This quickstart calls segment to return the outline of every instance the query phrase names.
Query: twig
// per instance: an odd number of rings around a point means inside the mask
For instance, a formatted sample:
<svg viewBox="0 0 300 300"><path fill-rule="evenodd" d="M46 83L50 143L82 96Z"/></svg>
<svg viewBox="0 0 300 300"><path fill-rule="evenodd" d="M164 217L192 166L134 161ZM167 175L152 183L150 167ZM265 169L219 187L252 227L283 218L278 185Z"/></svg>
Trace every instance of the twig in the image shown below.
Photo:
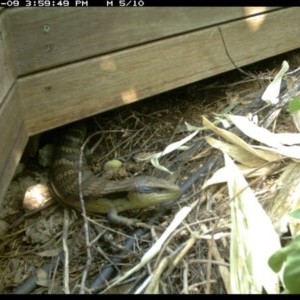
<svg viewBox="0 0 300 300"><path fill-rule="evenodd" d="M185 261L183 261L183 267L184 265L183 272L183 289L182 293L185 294L189 294L188 283L188 278L189 268L189 264Z"/></svg>
<svg viewBox="0 0 300 300"><path fill-rule="evenodd" d="M211 290L211 282L212 266L212 262L211 264L212 258L212 245L211 240L213 240L213 236L212 234L211 239L208 240L209 249L208 250L208 259L207 257L208 262L206 267L207 275L206 273L207 280L206 284L205 291L206 294L210 294Z"/></svg>
<svg viewBox="0 0 300 300"><path fill-rule="evenodd" d="M57 256L55 262L53 262L53 266L52 270L48 272L49 283L51 279L51 283L47 286L49 286L48 291L49 294L53 292L55 285L55 279L61 258L60 256ZM63 254L63 251L60 252Z"/></svg>
<svg viewBox="0 0 300 300"><path fill-rule="evenodd" d="M69 212L68 208L64 208L64 212L63 229L63 233L62 240L64 255L64 277L63 275L64 281L64 291L66 294L70 294L69 283L69 254L67 242L68 238L69 220Z"/></svg>
<svg viewBox="0 0 300 300"><path fill-rule="evenodd" d="M183 259L183 258L187 253L193 246L197 240L197 239L196 235L192 233L191 237L189 239L184 247L172 262L172 264L171 264L166 272L165 277L170 276L175 267L178 265L179 261Z"/></svg>
<svg viewBox="0 0 300 300"><path fill-rule="evenodd" d="M172 264L171 257L167 256L169 257L164 257L160 263L157 269L155 269L155 272L148 277L152 280L147 279L148 282L149 280L149 284L148 286L145 290L144 294L153 294L158 293L159 289L159 281L164 271L170 263L171 264Z"/></svg>
<svg viewBox="0 0 300 300"><path fill-rule="evenodd" d="M89 224L86 212L85 204L83 196L82 185L82 169L83 161L84 149L86 145L89 141L96 133L87 138L83 144L80 149L80 154L78 170L78 182L79 194L81 206L84 225L83 224L84 229L86 244L86 254L87 252L86 264L82 274L82 278L80 288L80 294L84 294L86 289L85 287L85 283L87 278L88 271L92 261L91 248L91 246L89 234Z"/></svg>

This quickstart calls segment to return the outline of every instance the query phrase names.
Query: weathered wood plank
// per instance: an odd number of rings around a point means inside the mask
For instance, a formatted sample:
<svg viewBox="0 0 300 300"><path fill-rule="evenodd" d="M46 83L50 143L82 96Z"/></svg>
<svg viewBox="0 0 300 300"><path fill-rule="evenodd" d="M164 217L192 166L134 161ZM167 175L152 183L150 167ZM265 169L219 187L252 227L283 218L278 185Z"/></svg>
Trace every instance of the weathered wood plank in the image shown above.
<svg viewBox="0 0 300 300"><path fill-rule="evenodd" d="M222 29L223 36L226 42L228 52L237 65L244 65L269 57L295 49L300 48L300 41L299 37L300 33L300 7L295 7L269 13L262 16L257 16L248 18L244 21L239 22L239 23L236 27L235 24L225 24L221 27Z"/></svg>
<svg viewBox="0 0 300 300"><path fill-rule="evenodd" d="M40 70L92 57L159 39L165 38L174 35L233 20L267 10L277 9L273 8L213 7L177 7L162 7L156 8L149 7L145 8L133 8L127 9L115 8L20 8L6 11L6 25L13 34L10 38L12 52L18 76Z"/></svg>
<svg viewBox="0 0 300 300"><path fill-rule="evenodd" d="M20 159L28 138L25 130L25 126L20 109L20 105L17 96L17 95L14 86L3 101L0 107L0 128L1 132L0 155L0 205L5 193L7 188L14 174L17 165Z"/></svg>
<svg viewBox="0 0 300 300"><path fill-rule="evenodd" d="M9 35L3 23L4 10L0 11L0 128L1 132L0 155L0 204L1 204L3 197L12 178L26 143L25 125L22 119L22 115L20 109L20 105L17 101L17 96L13 87L15 80L12 70L13 69L10 57L7 40Z"/></svg>
<svg viewBox="0 0 300 300"><path fill-rule="evenodd" d="M11 87L15 79L12 72L12 67L11 60L9 56L9 53L7 41L8 34L3 24L3 13L0 13L0 105L8 91Z"/></svg>
<svg viewBox="0 0 300 300"><path fill-rule="evenodd" d="M98 57L63 67L25 77L19 80L19 90L27 128L30 135L40 132L113 108L208 77L234 68L227 57L217 28L208 28L202 30L166 39ZM242 20L222 25L222 31L229 51L238 66L243 66L268 57L300 47L300 27L294 25L300 23L300 8L291 8L269 13L259 29L253 33L249 24L255 24L257 20Z"/></svg>

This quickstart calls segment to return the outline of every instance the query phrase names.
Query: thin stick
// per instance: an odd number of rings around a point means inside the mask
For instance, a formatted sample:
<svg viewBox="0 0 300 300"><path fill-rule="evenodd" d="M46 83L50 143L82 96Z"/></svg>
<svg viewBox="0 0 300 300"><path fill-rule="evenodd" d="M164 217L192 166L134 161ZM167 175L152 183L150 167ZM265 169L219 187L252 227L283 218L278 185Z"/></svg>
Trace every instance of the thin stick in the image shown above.
<svg viewBox="0 0 300 300"><path fill-rule="evenodd" d="M66 294L70 294L69 283L69 254L67 242L68 238L69 220L69 211L66 207L64 210L64 215L63 232L63 236L62 240L64 255L64 273L63 277L64 283L64 291Z"/></svg>
<svg viewBox="0 0 300 300"><path fill-rule="evenodd" d="M88 142L95 134L94 134L90 136L89 136L83 144L80 149L79 168L78 172L78 176L79 194L82 211L83 220L84 222L84 226L83 224L84 229L86 244L86 249L87 255L86 264L82 274L80 289L80 294L84 294L86 289L85 287L85 283L87 278L88 271L92 261L91 248L91 246L89 234L89 225L83 196L82 187L82 170L83 160L84 148Z"/></svg>

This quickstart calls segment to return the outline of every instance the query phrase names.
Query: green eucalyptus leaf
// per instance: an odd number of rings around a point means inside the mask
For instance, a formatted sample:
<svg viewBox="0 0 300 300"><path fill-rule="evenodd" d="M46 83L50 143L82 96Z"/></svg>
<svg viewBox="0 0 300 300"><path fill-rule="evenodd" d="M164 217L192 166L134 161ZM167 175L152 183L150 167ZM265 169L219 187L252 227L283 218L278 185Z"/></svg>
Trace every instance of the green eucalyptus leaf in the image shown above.
<svg viewBox="0 0 300 300"><path fill-rule="evenodd" d="M287 255L284 250L283 252L282 249L281 249L276 252L269 258L268 263L272 270L277 273L278 272L279 272L283 265L287 257Z"/></svg>
<svg viewBox="0 0 300 300"><path fill-rule="evenodd" d="M294 211L289 213L288 215L293 218L298 220L299 222L300 220L300 209L298 209Z"/></svg>
<svg viewBox="0 0 300 300"><path fill-rule="evenodd" d="M286 263L283 274L283 278L284 284L289 293L295 294L299 294L300 292L300 251L296 251L291 254L287 257Z"/></svg>

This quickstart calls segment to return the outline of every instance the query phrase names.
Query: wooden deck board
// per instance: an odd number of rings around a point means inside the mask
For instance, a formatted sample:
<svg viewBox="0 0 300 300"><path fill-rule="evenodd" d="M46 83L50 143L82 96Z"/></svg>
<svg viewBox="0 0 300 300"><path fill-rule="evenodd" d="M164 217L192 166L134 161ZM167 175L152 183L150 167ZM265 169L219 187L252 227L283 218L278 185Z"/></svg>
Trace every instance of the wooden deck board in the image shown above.
<svg viewBox="0 0 300 300"><path fill-rule="evenodd" d="M300 33L300 10L299 6L294 8L290 8L264 15L255 17L251 17L238 23L240 24L236 27L229 24L225 24L221 27L222 29L223 36L226 42L228 52L237 65L244 65L252 63L254 61L259 60L292 50L300 47L299 39Z"/></svg>
<svg viewBox="0 0 300 300"><path fill-rule="evenodd" d="M26 126L30 135L40 132L123 105L205 78L227 71L234 68L227 57L217 27L209 28L177 36L116 52L22 78L18 81L20 97L22 102ZM242 66L300 47L300 27L294 25L300 23L300 8L289 8L268 13L256 32L250 25L257 24L258 19L242 20L225 24L221 26L228 50L237 65Z"/></svg>
<svg viewBox="0 0 300 300"><path fill-rule="evenodd" d="M256 13L277 9L273 7L244 8L240 7L192 7L162 7L132 8L128 9L120 8L103 8L19 8L7 11L6 16L6 25L13 34L10 39L12 52L17 74L22 75L108 53L160 39L234 20Z"/></svg>

